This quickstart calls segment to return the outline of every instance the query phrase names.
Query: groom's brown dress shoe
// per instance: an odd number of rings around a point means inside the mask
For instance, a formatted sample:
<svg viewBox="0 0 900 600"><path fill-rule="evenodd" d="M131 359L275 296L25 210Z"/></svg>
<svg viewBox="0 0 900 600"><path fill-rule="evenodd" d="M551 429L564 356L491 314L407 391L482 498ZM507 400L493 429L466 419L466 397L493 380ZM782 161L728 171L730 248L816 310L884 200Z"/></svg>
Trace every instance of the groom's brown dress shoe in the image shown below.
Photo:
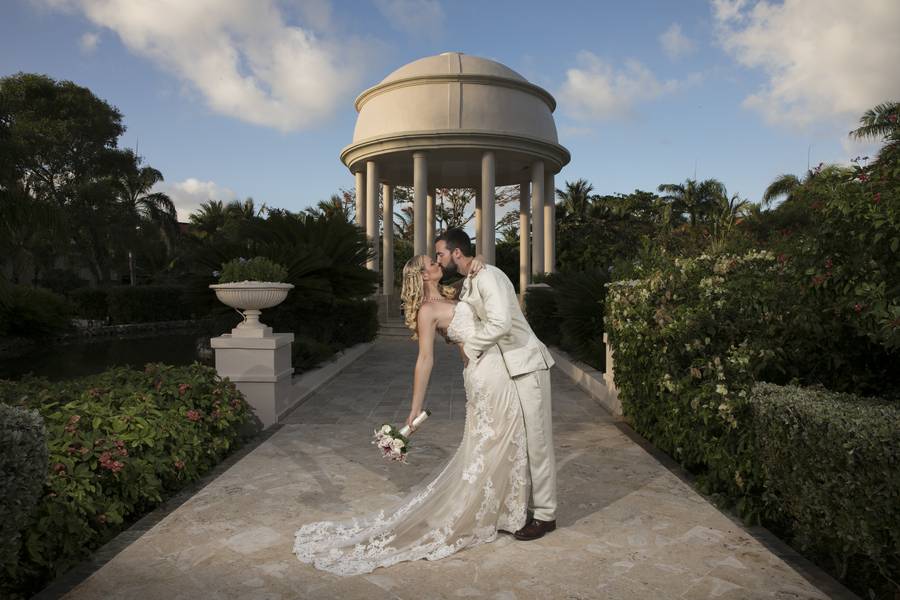
<svg viewBox="0 0 900 600"><path fill-rule="evenodd" d="M556 526L556 521L543 521L536 519L532 519L528 524L513 534L516 539L525 541L537 539L544 536L547 533L555 530Z"/></svg>

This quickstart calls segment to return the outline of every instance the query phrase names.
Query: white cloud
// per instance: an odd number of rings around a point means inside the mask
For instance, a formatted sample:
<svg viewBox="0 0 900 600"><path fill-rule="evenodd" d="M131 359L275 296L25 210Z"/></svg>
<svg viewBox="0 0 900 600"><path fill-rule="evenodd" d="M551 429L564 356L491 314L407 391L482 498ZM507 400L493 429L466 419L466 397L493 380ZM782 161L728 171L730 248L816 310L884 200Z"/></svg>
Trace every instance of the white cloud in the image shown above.
<svg viewBox="0 0 900 600"><path fill-rule="evenodd" d="M659 36L659 41L666 55L672 60L676 60L692 53L695 49L695 45L693 41L688 38L682 33L681 26L677 23L673 23L668 29Z"/></svg>
<svg viewBox="0 0 900 600"><path fill-rule="evenodd" d="M214 199L225 203L238 198L237 194L227 187L222 187L211 181L203 181L193 178L189 178L183 181L174 183L160 182L151 191L165 193L171 198L176 207L179 222L188 222L190 214L198 210L201 204Z"/></svg>
<svg viewBox="0 0 900 600"><path fill-rule="evenodd" d="M439 32L443 24L444 18L444 13L440 3L436 0L374 0L377 8L395 29L408 33L425 37Z"/></svg>
<svg viewBox="0 0 900 600"><path fill-rule="evenodd" d="M367 56L356 40L347 36L334 40L317 35L312 28L289 24L275 0L161 0L154 2L134 2L130 0L42 0L49 7L80 11L93 23L116 32L126 47L171 72L200 92L214 111L252 123L288 131L317 124L340 108L348 106L357 90ZM324 2L319 1L308 10L293 11L318 25L327 24L330 15Z"/></svg>
<svg viewBox="0 0 900 600"><path fill-rule="evenodd" d="M720 44L744 66L761 69L769 78L763 87L745 99L744 106L759 111L769 123L803 127L818 122L837 122L850 125L867 109L879 103L900 97L900 79L897 75L897 66L900 62L900 40L897 26L900 21L900 3L881 0L820 0L812 1L788 0L778 5L763 1L750 5L744 0L712 0Z"/></svg>
<svg viewBox="0 0 900 600"><path fill-rule="evenodd" d="M577 58L577 67L566 70L566 80L558 94L560 105L568 114L581 119L605 119L626 117L632 114L636 103L653 100L678 88L678 82L673 80L662 82L646 67L635 59L626 61L623 68L617 70L611 65L589 51L581 51Z"/></svg>
<svg viewBox="0 0 900 600"><path fill-rule="evenodd" d="M90 54L97 48L99 41L99 34L90 32L87 32L82 35L79 40L79 45L83 53Z"/></svg>

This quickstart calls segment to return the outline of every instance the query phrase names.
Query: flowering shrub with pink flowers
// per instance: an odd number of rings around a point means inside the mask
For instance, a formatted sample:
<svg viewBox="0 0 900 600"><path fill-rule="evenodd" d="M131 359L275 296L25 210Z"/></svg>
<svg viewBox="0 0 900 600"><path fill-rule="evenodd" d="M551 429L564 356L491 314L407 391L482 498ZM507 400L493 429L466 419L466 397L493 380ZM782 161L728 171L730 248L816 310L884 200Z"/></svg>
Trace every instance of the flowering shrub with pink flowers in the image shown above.
<svg viewBox="0 0 900 600"><path fill-rule="evenodd" d="M95 376L63 382L51 382L35 377L16 382L0 380L0 403L37 410L46 424L49 466L41 497L21 535L18 561L0 573L0 597L28 597L189 482L194 481L219 462L240 443L242 427L251 420L249 407L232 382L219 378L214 369L197 364L180 368L150 363L142 370L116 368Z"/></svg>

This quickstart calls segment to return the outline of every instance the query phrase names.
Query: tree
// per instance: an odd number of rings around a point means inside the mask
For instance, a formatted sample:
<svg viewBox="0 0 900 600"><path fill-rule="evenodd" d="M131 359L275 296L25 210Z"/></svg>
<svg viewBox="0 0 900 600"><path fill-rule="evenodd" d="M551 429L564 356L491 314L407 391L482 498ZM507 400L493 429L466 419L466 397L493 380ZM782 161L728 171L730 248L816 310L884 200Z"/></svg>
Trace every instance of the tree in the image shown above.
<svg viewBox="0 0 900 600"><path fill-rule="evenodd" d="M206 202L202 203L197 211L193 213L188 217L193 226L195 234L201 238L213 237L223 229L227 219L224 203L221 201L211 199Z"/></svg>
<svg viewBox="0 0 900 600"><path fill-rule="evenodd" d="M807 171L803 180L792 174L784 174L775 179L765 190L762 199L764 206L768 206L780 197L784 197L786 203L791 202L798 191L814 181L821 183L839 184L845 180L850 173L850 169L837 165L825 165L820 163L816 168Z"/></svg>
<svg viewBox="0 0 900 600"><path fill-rule="evenodd" d="M352 190L341 189L339 194L332 194L329 200L320 200L315 207L308 208L306 212L314 216L339 217L351 224L355 217L355 202Z"/></svg>
<svg viewBox="0 0 900 600"><path fill-rule="evenodd" d="M114 181L114 188L118 198L128 216L138 224L146 223L156 228L160 233L168 251L172 251L177 230L177 215L175 205L169 196L160 192L150 192L153 187L164 180L162 173L156 169L149 166L141 166L142 159L128 149L122 153L123 167Z"/></svg>
<svg viewBox="0 0 900 600"><path fill-rule="evenodd" d="M24 205L14 211L20 225L27 220L33 231L26 236L14 231L16 219L7 224L13 237L26 246L17 254L31 257L35 276L61 258L71 266L86 265L99 283L107 281L113 268L123 265L126 256L136 248L144 250L164 242L170 250L177 232L174 206L165 195L150 192L153 185L162 180L162 174L140 160L132 151L117 148L117 139L125 130L120 112L87 89L66 81L58 82L46 76L20 73L0 80L0 177L0 193L6 201Z"/></svg>
<svg viewBox="0 0 900 600"><path fill-rule="evenodd" d="M860 118L860 127L850 132L851 136L857 139L881 138L886 145L900 143L900 102L886 102L866 111Z"/></svg>
<svg viewBox="0 0 900 600"><path fill-rule="evenodd" d="M20 73L0 80L0 129L6 130L0 138L6 147L2 154L12 161L12 178L19 182L28 197L44 200L53 199L60 207L72 201L80 186L96 178L107 176L111 157L116 151L117 138L125 131L119 111L94 95L90 90L68 81L57 82L47 76Z"/></svg>
<svg viewBox="0 0 900 600"><path fill-rule="evenodd" d="M591 193L594 186L584 179L579 179L574 182L566 182L566 187L565 191L559 189L555 190L555 197L561 201L566 214L571 216L576 219L583 220L587 218L593 199Z"/></svg>
<svg viewBox="0 0 900 600"><path fill-rule="evenodd" d="M724 195L724 185L716 179L709 179L699 182L692 179L687 179L684 184L662 184L658 186L658 191L664 194L663 200L671 202L674 212L688 215L689 223L693 226L705 220L715 205L718 198Z"/></svg>

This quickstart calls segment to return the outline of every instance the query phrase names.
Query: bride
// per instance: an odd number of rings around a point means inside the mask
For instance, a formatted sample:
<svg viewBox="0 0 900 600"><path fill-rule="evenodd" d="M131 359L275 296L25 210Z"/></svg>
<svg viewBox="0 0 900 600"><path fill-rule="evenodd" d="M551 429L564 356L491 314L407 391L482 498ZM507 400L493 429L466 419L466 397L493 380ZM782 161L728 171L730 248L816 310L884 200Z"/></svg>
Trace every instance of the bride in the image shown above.
<svg viewBox="0 0 900 600"><path fill-rule="evenodd" d="M412 492L399 503L372 514L339 522L325 521L306 524L296 532L294 552L301 561L337 575L357 575L400 562L422 559L437 560L465 548L496 540L498 530L515 533L525 525L530 483L529 479L524 421L515 385L509 376L498 348L494 345L475 363L466 365L463 373L467 402L463 439L455 454L433 480ZM468 304L446 298L441 290L442 267L427 256L419 255L409 260L403 270L402 298L406 323L419 341L419 353L415 368L412 403L408 424L423 410L425 394L433 365L433 348L436 330L444 331L448 341L461 345L482 326Z"/></svg>

